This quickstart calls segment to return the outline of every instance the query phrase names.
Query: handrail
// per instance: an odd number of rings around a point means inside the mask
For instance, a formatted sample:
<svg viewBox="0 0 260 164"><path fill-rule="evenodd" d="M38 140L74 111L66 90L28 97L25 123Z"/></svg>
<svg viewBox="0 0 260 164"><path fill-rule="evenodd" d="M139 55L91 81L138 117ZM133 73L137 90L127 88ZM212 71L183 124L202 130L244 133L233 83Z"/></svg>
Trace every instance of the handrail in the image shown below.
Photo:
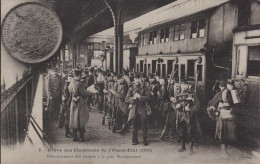
<svg viewBox="0 0 260 164"><path fill-rule="evenodd" d="M32 79L32 74L29 74L16 83L11 87L3 93L1 93L1 97L3 96L3 99L1 98L1 113L5 108L6 110L6 107L22 88Z"/></svg>
<svg viewBox="0 0 260 164"><path fill-rule="evenodd" d="M16 83L6 90L5 89L5 84L1 86L1 144L4 146L10 146L14 148L20 143L24 142L30 121L28 115L30 115L32 111L33 103L39 75L39 72L32 72L30 73L26 72L23 76L23 78L16 82Z"/></svg>

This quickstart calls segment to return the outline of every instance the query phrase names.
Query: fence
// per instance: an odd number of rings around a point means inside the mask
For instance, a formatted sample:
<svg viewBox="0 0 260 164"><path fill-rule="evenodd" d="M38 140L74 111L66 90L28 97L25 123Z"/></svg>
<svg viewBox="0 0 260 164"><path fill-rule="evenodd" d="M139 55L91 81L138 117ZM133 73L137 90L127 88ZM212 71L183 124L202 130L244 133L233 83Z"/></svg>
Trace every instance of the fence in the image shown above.
<svg viewBox="0 0 260 164"><path fill-rule="evenodd" d="M32 108L39 75L37 72L32 72L34 73L25 74L22 79L16 82L13 86L6 90L5 91L5 86L1 86L1 145L15 148L20 143L24 142L28 129L29 120L29 116L32 112Z"/></svg>

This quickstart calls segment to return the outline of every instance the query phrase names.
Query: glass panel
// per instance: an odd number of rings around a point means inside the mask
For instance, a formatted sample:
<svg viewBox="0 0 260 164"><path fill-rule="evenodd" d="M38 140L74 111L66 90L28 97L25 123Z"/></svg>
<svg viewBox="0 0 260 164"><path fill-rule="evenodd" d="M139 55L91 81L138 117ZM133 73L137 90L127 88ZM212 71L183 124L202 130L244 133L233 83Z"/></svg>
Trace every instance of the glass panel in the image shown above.
<svg viewBox="0 0 260 164"><path fill-rule="evenodd" d="M166 64L162 64L162 76L165 76L166 74Z"/></svg>
<svg viewBox="0 0 260 164"><path fill-rule="evenodd" d="M142 60L140 60L140 72L143 72L143 65L144 61Z"/></svg>
<svg viewBox="0 0 260 164"><path fill-rule="evenodd" d="M161 76L161 64L157 64L157 68L158 76Z"/></svg>
<svg viewBox="0 0 260 164"><path fill-rule="evenodd" d="M176 78L180 77L179 76L179 66L180 65L176 64L175 63L174 70L176 70L176 72L174 76Z"/></svg>
<svg viewBox="0 0 260 164"><path fill-rule="evenodd" d="M187 80L190 81L194 81L195 80L194 75L194 71L195 61L193 60L188 60L187 63L188 63L187 68Z"/></svg>
<svg viewBox="0 0 260 164"><path fill-rule="evenodd" d="M147 64L144 64L144 73L146 77L147 74Z"/></svg>
<svg viewBox="0 0 260 164"><path fill-rule="evenodd" d="M202 65L197 65L197 71L199 71L198 77L198 81L202 81L202 67L203 69Z"/></svg>
<svg viewBox="0 0 260 164"><path fill-rule="evenodd" d="M181 77L180 75L181 79L185 79L185 64L181 64Z"/></svg>
<svg viewBox="0 0 260 164"><path fill-rule="evenodd" d="M174 40L176 40L174 41L179 40L180 28L179 24L178 26L177 24L175 27L174 36Z"/></svg>
<svg viewBox="0 0 260 164"><path fill-rule="evenodd" d="M260 76L260 46L249 46L248 49L248 58L247 75L250 76Z"/></svg>
<svg viewBox="0 0 260 164"><path fill-rule="evenodd" d="M197 27L198 21L192 21L191 24L191 38L197 38L198 28Z"/></svg>
<svg viewBox="0 0 260 164"><path fill-rule="evenodd" d="M170 75L172 71L173 67L173 60L168 60L167 63L167 71L168 75Z"/></svg>
<svg viewBox="0 0 260 164"><path fill-rule="evenodd" d="M155 73L156 69L156 61L158 60L152 60L152 73Z"/></svg>

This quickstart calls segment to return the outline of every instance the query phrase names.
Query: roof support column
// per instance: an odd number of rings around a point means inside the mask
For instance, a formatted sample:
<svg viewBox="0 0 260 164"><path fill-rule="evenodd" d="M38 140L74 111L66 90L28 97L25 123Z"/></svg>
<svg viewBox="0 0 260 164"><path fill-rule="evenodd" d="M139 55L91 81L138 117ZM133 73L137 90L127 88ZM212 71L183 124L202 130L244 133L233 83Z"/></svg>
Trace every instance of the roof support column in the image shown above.
<svg viewBox="0 0 260 164"><path fill-rule="evenodd" d="M115 72L122 73L123 65L123 25L122 16L122 12L124 1L125 0L117 0L109 3L108 0L104 0L105 3L108 7L111 13L113 19L114 29L114 67L113 66Z"/></svg>

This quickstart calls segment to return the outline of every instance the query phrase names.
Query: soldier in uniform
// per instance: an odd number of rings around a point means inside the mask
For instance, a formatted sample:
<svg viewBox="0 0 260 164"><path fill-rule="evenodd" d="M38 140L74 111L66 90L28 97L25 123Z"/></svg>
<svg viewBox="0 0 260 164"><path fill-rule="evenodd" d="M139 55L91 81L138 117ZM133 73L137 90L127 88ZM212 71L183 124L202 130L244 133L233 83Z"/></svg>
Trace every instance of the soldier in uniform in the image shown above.
<svg viewBox="0 0 260 164"><path fill-rule="evenodd" d="M151 97L151 101L150 99L149 105L151 106L152 110L152 122L154 122L154 126L156 130L156 132L159 128L160 120L161 116L161 112L159 110L159 106L158 95L159 87L160 87L159 83L152 74L151 76L150 74L149 81L149 90Z"/></svg>
<svg viewBox="0 0 260 164"><path fill-rule="evenodd" d="M71 132L70 131L69 125L70 113L70 107L71 99L68 87L69 87L69 85L73 79L73 75L70 73L69 73L66 81L65 82L63 91L62 100L62 109L61 114L65 115L64 116L65 135L65 137L70 138L72 138L73 137Z"/></svg>
<svg viewBox="0 0 260 164"><path fill-rule="evenodd" d="M190 141L190 151L193 152L193 148L195 136L197 131L197 134L201 135L201 132L197 117L197 112L198 112L200 108L200 104L198 99L196 95L193 91L189 90L189 86L186 82L185 80L181 85L181 92L175 96L176 100L173 101L175 101L175 105L173 106L177 112L176 117L176 122L177 130L182 140L182 145L180 149L179 148L179 152L182 152L186 150L186 146L185 145L187 141Z"/></svg>
<svg viewBox="0 0 260 164"><path fill-rule="evenodd" d="M128 117L128 112L129 114L127 103L125 102L125 98L127 94L128 90L128 86L124 78L122 77L123 78L119 79L118 84L118 90L116 94L117 95L115 95L118 100L118 109L117 116L120 116L122 123L122 127L120 132L121 134L125 133L128 129L127 121Z"/></svg>
<svg viewBox="0 0 260 164"><path fill-rule="evenodd" d="M227 85L225 80L221 78L219 86L220 90L208 104L208 106L214 106L218 108L217 111L219 114L217 118L216 127L215 137L220 140L222 150L226 153L229 144L232 142L236 141L237 138L236 133L236 122L235 118L234 111L236 108L233 101L232 96L230 91L234 89L234 82L231 80L227 81Z"/></svg>
<svg viewBox="0 0 260 164"><path fill-rule="evenodd" d="M46 77L46 88L47 92L48 100L50 104L51 115L52 121L53 119L57 120L59 115L61 102L62 102L62 82L61 78L58 74L57 69L54 68L50 70L50 74Z"/></svg>
<svg viewBox="0 0 260 164"><path fill-rule="evenodd" d="M150 93L149 91L145 89L145 87L141 85L141 82L137 80L137 81L134 82L134 85L133 90L129 90L126 97L125 101L131 104L132 104L132 110L136 111L135 112L135 116L133 120L133 130L132 141L132 145L137 145L138 143L138 130L140 127L141 126L143 130L143 144L144 146L148 145L147 139L148 127L148 122L147 117L149 113L148 112L147 107L147 103L150 99Z"/></svg>
<svg viewBox="0 0 260 164"><path fill-rule="evenodd" d="M92 68L90 68L87 76L86 77L86 87L89 87L94 84L94 77L93 72L94 74L94 69ZM93 105L93 98L92 93L89 97L89 102L88 100L89 105Z"/></svg>
<svg viewBox="0 0 260 164"><path fill-rule="evenodd" d="M105 72L104 73L104 87L103 91L104 95L103 108L104 113L102 121L102 125L105 125L105 117L108 115L109 111L109 99L108 92L109 88L108 90L109 84L109 79L110 79L109 77L110 75L108 71L107 71Z"/></svg>
<svg viewBox="0 0 260 164"><path fill-rule="evenodd" d="M88 121L89 117L89 107L87 104L87 99L88 97L91 93L87 91L87 90L82 82L80 82L80 80L81 72L78 70L74 70L74 78L72 82L70 83L69 88L69 92L72 97L72 99L70 109L70 119L69 126L73 131L73 142L74 142L78 141L77 133L79 130L80 136L80 142L84 142L85 140L84 133L85 135L85 127Z"/></svg>
<svg viewBox="0 0 260 164"><path fill-rule="evenodd" d="M109 90L111 97L111 105L112 115L110 123L112 128L112 132L115 133L117 128L117 124L115 123L117 123L116 116L117 111L118 103L116 96L115 96L117 92L118 86L118 76L115 72L113 75L113 80L111 81Z"/></svg>
<svg viewBox="0 0 260 164"><path fill-rule="evenodd" d="M96 95L97 108L101 114L103 110L103 109L104 101L103 103L104 99L104 95L103 91L104 87L104 82L105 78L104 77L103 72L102 70L98 70L97 72L97 76L96 87L99 92Z"/></svg>

